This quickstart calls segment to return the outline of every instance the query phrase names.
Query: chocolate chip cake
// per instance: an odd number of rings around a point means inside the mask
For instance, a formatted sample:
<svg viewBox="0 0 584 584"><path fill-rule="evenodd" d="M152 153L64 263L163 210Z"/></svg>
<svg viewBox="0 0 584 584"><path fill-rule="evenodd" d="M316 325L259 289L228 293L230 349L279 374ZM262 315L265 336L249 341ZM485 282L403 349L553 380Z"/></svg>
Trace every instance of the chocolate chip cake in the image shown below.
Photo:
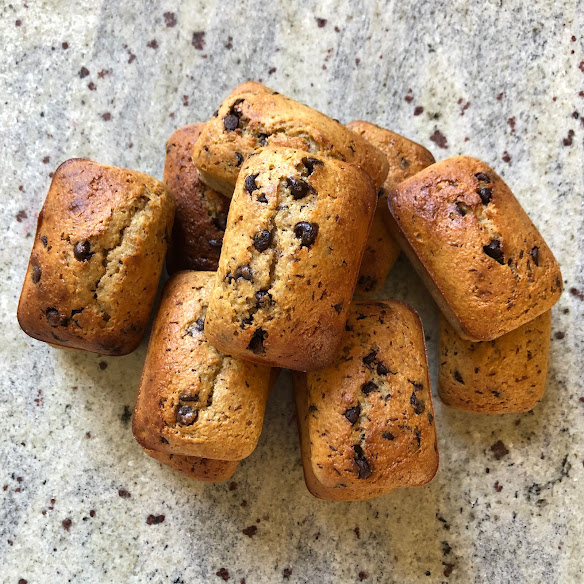
<svg viewBox="0 0 584 584"><path fill-rule="evenodd" d="M267 148L250 157L242 167L232 200L216 282L209 305L205 326L208 339L220 351L245 359L297 370L317 369L326 366L334 359L343 331L376 201L376 194L370 178L355 165L293 149Z"/></svg>
<svg viewBox="0 0 584 584"><path fill-rule="evenodd" d="M383 186L379 191L377 206L360 271L355 294L363 297L378 293L400 253L400 247L391 235L388 220L387 193L399 183L435 162L433 155L424 147L404 137L366 121L352 121L346 127L359 134L384 154L388 160L389 170Z"/></svg>
<svg viewBox="0 0 584 584"><path fill-rule="evenodd" d="M257 83L248 82L233 90L204 128L193 149L193 160L200 173L201 180L214 189L230 197L243 162L255 150L262 147L286 147L304 150L309 154L330 157L357 165L370 176L378 191L382 186L388 171L388 163L386 157L366 140L337 121L307 106Z"/></svg>
<svg viewBox="0 0 584 584"><path fill-rule="evenodd" d="M215 274L208 272L180 272L172 277L166 285L152 331L133 418L133 434L143 448L169 454L176 454L222 460L239 460L249 456L255 448L261 432L270 381L270 368L220 354L208 341L204 329L209 297L214 284Z"/></svg>
<svg viewBox="0 0 584 584"><path fill-rule="evenodd" d="M393 228L402 248L418 271L447 319L461 337L474 341L486 341L495 339L534 319L551 308L558 301L563 285L559 266L551 251L507 185L488 165L474 158L460 156L438 162L401 183L389 192L388 203L394 222Z"/></svg>
<svg viewBox="0 0 584 584"><path fill-rule="evenodd" d="M191 151L205 124L193 124L178 129L171 136L166 145L166 156L164 172L164 181L173 193L176 201L176 210L171 242L168 249L166 260L167 270L171 274L179 270L205 270L216 271L224 233L229 205L229 199L204 184L199 178L198 172L192 161Z"/></svg>
<svg viewBox="0 0 584 584"><path fill-rule="evenodd" d="M422 326L417 314L404 304L392 301L355 301L351 306L343 342L334 362L324 369L294 376L296 401L303 463L308 488L316 497L335 500L359 500L378 496L399 487L418 486L431 480L438 468L438 455L432 401Z"/></svg>
<svg viewBox="0 0 584 584"><path fill-rule="evenodd" d="M439 394L442 401L452 407L472 412L497 414L525 412L534 408L544 394L547 375L551 327L551 311L549 310L537 318L494 340L477 343L462 339L443 316L440 322Z"/></svg>
<svg viewBox="0 0 584 584"><path fill-rule="evenodd" d="M139 172L104 165L84 159L72 159L60 165L55 173L46 199L38 218L37 230L18 308L18 320L23 330L33 338L59 346L85 350L108 355L123 355L135 350L144 334L156 293L173 219L175 206L172 194L162 182Z"/></svg>

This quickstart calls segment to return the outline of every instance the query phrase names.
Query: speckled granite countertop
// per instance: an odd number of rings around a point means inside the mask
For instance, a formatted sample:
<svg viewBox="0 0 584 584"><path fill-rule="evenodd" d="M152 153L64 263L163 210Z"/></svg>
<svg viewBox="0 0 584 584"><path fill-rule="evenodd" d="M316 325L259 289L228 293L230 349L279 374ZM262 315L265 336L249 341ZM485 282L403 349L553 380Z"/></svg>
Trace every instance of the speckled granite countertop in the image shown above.
<svg viewBox="0 0 584 584"><path fill-rule="evenodd" d="M582 379L584 284L583 223L584 169L584 11L571 0L388 3L283 1L193 2L147 1L139 13L114 0L3 1L0 6L0 127L1 265L0 450L0 583L185 583L360 582L407 583L579 583L584 581L584 385ZM562 263L566 291L553 312L551 364L546 396L531 414L493 417L467 415L435 404L441 463L437 478L426 487L399 491L374 501L348 504L317 501L308 494L303 481L288 377L283 380L270 401L264 433L257 451L241 465L232 482L216 486L192 483L144 455L133 439L129 423L146 346L122 359L59 351L25 337L16 324L16 306L39 210L57 164L77 155L162 176L165 140L177 126L207 119L232 86L247 79L258 79L345 122L363 117L428 145L438 159L463 152L484 159L502 173ZM423 317L434 380L437 348L437 309L403 258L390 276L384 293L410 302ZM148 525L148 515L164 515L164 522Z"/></svg>

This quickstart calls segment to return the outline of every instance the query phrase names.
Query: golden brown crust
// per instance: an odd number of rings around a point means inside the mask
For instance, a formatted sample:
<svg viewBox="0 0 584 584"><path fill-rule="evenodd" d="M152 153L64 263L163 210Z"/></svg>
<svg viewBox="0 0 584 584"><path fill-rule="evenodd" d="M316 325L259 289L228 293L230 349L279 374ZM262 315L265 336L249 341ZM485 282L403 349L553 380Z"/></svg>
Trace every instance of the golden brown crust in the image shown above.
<svg viewBox="0 0 584 584"><path fill-rule="evenodd" d="M205 127L193 150L193 160L200 172L201 179L207 184L227 196L231 196L240 168L241 158L245 159L259 147L284 147L300 149L312 154L330 157L360 166L372 179L378 191L387 175L388 165L386 157L367 141L338 122L309 107L259 84L248 82L234 89Z"/></svg>
<svg viewBox="0 0 584 584"><path fill-rule="evenodd" d="M352 303L347 323L348 328L336 360L330 367L303 375L295 375L295 391L305 473L310 490L319 497L340 500L353 500L374 497L397 488L425 484L433 478L439 464L432 402L422 327L418 317L412 309L400 303L391 301L361 302Z"/></svg>
<svg viewBox="0 0 584 584"><path fill-rule="evenodd" d="M167 269L170 274L186 269L215 271L217 268L230 200L201 182L197 169L192 162L191 151L205 124L192 124L178 129L171 136L166 145L166 155L164 173L164 181L173 193L176 201L176 210L171 242L166 257Z"/></svg>
<svg viewBox="0 0 584 584"><path fill-rule="evenodd" d="M440 322L439 394L442 401L452 407L472 412L493 414L526 412L534 408L544 393L547 374L551 326L551 312L549 310L532 321L494 340L480 343L466 341L459 336L443 316Z"/></svg>
<svg viewBox="0 0 584 584"><path fill-rule="evenodd" d="M167 283L153 327L133 418L133 432L137 441L145 448L167 453L223 460L239 460L250 455L254 450L262 428L265 407L269 391L270 369L231 357L224 356L209 344L203 329L208 301L216 275L209 272L181 272L174 275Z"/></svg>
<svg viewBox="0 0 584 584"><path fill-rule="evenodd" d="M300 370L318 369L333 361L342 334L374 208L376 195L369 177L356 166L320 156L307 156L304 151L280 148L262 150L244 163L232 200L217 277L217 284L212 294L205 328L210 342L223 352L266 364Z"/></svg>
<svg viewBox="0 0 584 584"><path fill-rule="evenodd" d="M365 121L353 121L346 126L359 134L388 157L389 171L379 195L376 209L356 288L356 294L363 297L378 293L400 253L400 247L390 234L388 223L387 193L402 181L420 171L435 162L433 155L423 146L395 133Z"/></svg>
<svg viewBox="0 0 584 584"><path fill-rule="evenodd" d="M238 461L226 461L203 458L192 456L186 456L162 453L154 450L144 449L144 452L149 456L171 468L177 472L192 479L208 482L222 482L227 480L232 477L238 465Z"/></svg>
<svg viewBox="0 0 584 584"><path fill-rule="evenodd" d="M56 171L38 220L36 235L18 307L18 320L23 330L32 337L55 345L112 355L124 355L134 350L143 336L155 297L174 214L174 199L164 183L138 172L104 165L84 159L72 159L62 164Z"/></svg>
<svg viewBox="0 0 584 584"><path fill-rule="evenodd" d="M548 310L556 303L563 289L559 265L542 237L503 180L486 164L470 157L460 156L438 162L403 182L389 193L389 207L395 222L396 235L402 247L424 280L444 314L461 337L474 341L492 340L511 331Z"/></svg>

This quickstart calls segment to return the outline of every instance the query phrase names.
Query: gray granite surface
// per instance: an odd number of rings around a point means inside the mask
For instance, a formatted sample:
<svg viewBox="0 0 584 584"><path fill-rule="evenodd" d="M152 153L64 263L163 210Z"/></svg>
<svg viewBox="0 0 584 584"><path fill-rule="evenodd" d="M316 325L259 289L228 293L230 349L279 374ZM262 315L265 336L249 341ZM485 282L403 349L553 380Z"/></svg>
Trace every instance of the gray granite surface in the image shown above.
<svg viewBox="0 0 584 584"><path fill-rule="evenodd" d="M0 3L0 198L0 324L0 583L203 583L337 583L584 583L584 388L582 377L584 286L583 202L584 188L584 12L582 2L542 0L382 2L289 1L119 2L115 0L31 0ZM111 358L56 350L23 335L16 322L16 306L38 215L56 165L77 155L162 176L165 140L177 126L207 119L232 87L246 79L260 80L345 122L363 117L426 144L438 159L465 152L485 160L504 176L561 262L566 290L553 312L550 374L545 399L529 414L491 417L455 412L435 403L441 464L434 482L422 488L402 490L373 501L349 504L317 501L304 487L288 376L283 379L269 403L265 429L256 452L240 466L232 482L214 486L191 482L145 456L132 437L128 415L133 405L146 346L127 357ZM410 302L423 317L434 380L437 348L437 309L406 261L401 258L383 293ZM164 515L163 523L147 525L150 514ZM258 532L250 537L242 531L253 524ZM490 448L500 440L507 451Z"/></svg>

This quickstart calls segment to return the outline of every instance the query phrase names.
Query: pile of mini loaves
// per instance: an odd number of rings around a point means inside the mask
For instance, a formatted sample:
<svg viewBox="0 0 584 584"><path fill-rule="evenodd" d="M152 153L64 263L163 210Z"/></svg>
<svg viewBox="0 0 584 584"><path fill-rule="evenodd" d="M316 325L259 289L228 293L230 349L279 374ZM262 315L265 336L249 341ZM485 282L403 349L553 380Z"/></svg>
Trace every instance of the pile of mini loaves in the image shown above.
<svg viewBox="0 0 584 584"><path fill-rule="evenodd" d="M432 480L439 462L423 329L415 311L400 302L365 298L379 291L401 248L416 268L442 311L438 394L447 405L474 412L497 413L530 411L543 394L547 372L551 309L563 291L560 270L554 256L506 184L487 164L464 155L436 163L426 148L362 120L345 125L257 83L248 82L236 88L208 122L177 129L167 144L164 183L138 172L106 166L84 159L68 160L57 169L41 214L18 309L20 326L32 337L59 346L119 356L135 350L147 327L165 257L170 274L154 323L133 419L133 434L149 455L190 477L215 482L231 477L239 461L252 453L260 436L267 399L280 368L292 369L305 479L310 492L323 499L356 500L379 496L396 488L420 485Z"/></svg>

